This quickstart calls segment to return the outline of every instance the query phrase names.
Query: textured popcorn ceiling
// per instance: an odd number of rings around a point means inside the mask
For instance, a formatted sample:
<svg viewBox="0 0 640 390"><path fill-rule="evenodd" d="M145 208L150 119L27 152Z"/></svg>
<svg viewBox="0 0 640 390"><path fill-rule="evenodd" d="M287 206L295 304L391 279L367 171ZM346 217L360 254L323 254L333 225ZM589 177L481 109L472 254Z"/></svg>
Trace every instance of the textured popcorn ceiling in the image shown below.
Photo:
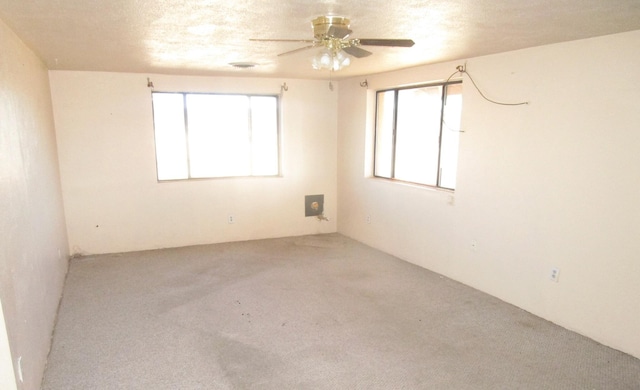
<svg viewBox="0 0 640 390"><path fill-rule="evenodd" d="M250 42L249 38L313 39L310 20L321 15L340 15L351 19L352 38L411 38L417 43L411 48L364 47L375 54L366 58L355 59L349 67L334 74L334 78L367 74L424 64L458 59L565 41L640 29L640 0L628 0L387 0L301 0L283 1L259 0L0 0L0 18L53 69L211 75L271 76L305 78L326 78L328 73L311 69L311 59L317 50L312 49L281 57L276 54L301 47L306 44L287 42ZM253 62L259 65L251 69L237 69L230 66L230 62Z"/></svg>

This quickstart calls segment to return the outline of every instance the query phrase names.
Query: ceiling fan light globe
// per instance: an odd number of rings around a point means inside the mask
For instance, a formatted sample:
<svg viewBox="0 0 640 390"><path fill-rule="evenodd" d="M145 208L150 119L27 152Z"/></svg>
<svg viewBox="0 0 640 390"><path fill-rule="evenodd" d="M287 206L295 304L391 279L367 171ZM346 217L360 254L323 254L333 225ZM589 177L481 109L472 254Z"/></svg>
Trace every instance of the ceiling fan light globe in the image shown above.
<svg viewBox="0 0 640 390"><path fill-rule="evenodd" d="M323 69L321 67L319 58L317 56L312 59L312 65L313 69L319 70Z"/></svg>
<svg viewBox="0 0 640 390"><path fill-rule="evenodd" d="M317 53L312 60L312 67L317 70L328 70L333 69L334 63L334 57L330 51L325 48Z"/></svg>
<svg viewBox="0 0 640 390"><path fill-rule="evenodd" d="M331 55L328 53L324 53L321 57L321 63L326 67L328 67L330 64L332 60Z"/></svg>
<svg viewBox="0 0 640 390"><path fill-rule="evenodd" d="M350 58L341 51L336 53L333 57L332 65L331 68L333 71L337 71L346 67L350 64Z"/></svg>
<svg viewBox="0 0 640 390"><path fill-rule="evenodd" d="M341 67L345 67L349 65L350 63L350 58L345 52L341 51L339 51L336 55L336 59L337 59L341 66Z"/></svg>

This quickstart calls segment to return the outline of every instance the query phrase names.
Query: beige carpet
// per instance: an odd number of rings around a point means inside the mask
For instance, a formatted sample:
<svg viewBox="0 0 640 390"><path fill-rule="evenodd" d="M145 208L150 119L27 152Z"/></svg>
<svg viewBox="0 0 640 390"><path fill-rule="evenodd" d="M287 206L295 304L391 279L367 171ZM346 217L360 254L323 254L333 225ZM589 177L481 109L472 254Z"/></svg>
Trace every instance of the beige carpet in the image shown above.
<svg viewBox="0 0 640 390"><path fill-rule="evenodd" d="M86 257L72 260L59 313L43 388L49 390L96 389L632 389L640 389L640 360L566 330L480 292L336 234L331 234Z"/></svg>

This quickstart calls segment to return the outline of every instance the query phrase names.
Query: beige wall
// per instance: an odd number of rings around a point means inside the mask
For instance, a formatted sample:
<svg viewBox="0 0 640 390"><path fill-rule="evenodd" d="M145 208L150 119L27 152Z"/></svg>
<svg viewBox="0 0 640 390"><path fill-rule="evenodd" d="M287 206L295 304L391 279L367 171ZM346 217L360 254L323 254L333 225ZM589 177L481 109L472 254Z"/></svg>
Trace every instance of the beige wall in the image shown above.
<svg viewBox="0 0 640 390"><path fill-rule="evenodd" d="M307 234L335 232L337 207L336 184L337 91L331 92L326 82L314 81L247 78L222 78L87 72L51 71L50 75L57 135L60 154L60 167L71 253L76 254L120 252L146 249ZM158 183L156 178L151 96L146 77L151 77L157 91L237 92L246 93L279 93L284 81L288 87L282 98L282 178L237 178L168 182ZM325 215L331 220L321 222L316 218L304 217L304 195L325 194ZM235 224L228 224L227 217L234 214Z"/></svg>
<svg viewBox="0 0 640 390"><path fill-rule="evenodd" d="M12 372L9 363L13 362L17 379L18 359L21 361L23 382L18 380L18 389L39 389L50 345L50 339L67 266L68 249L58 170L58 165L47 69L37 57L24 45L4 23L0 21L0 118L0 232L2 251L0 257L0 296L10 355L6 351L6 344L1 343L0 372ZM11 383L11 377L2 379Z"/></svg>
<svg viewBox="0 0 640 390"><path fill-rule="evenodd" d="M463 119L457 189L454 194L367 178L372 120L365 110L376 88L446 79L462 61L368 77L369 91L359 87L360 78L341 82L339 101L338 177L339 232L474 287L605 344L640 357L640 260L640 109L640 73L634 70L640 62L640 31L469 59L467 69L487 96L504 101L530 101L530 105L514 107L497 106L482 99L468 78L464 76ZM548 279L552 266L561 269L558 284Z"/></svg>

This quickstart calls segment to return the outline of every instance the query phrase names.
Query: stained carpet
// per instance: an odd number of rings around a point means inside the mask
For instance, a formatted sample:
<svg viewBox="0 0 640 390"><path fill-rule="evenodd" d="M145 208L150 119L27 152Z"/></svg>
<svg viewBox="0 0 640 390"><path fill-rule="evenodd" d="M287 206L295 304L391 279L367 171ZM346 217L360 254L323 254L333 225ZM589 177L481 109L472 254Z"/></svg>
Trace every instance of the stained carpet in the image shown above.
<svg viewBox="0 0 640 390"><path fill-rule="evenodd" d="M519 389L640 389L640 361L553 324L495 298L337 234L330 234L221 244L77 258L71 261L42 388L46 390L106 389Z"/></svg>

